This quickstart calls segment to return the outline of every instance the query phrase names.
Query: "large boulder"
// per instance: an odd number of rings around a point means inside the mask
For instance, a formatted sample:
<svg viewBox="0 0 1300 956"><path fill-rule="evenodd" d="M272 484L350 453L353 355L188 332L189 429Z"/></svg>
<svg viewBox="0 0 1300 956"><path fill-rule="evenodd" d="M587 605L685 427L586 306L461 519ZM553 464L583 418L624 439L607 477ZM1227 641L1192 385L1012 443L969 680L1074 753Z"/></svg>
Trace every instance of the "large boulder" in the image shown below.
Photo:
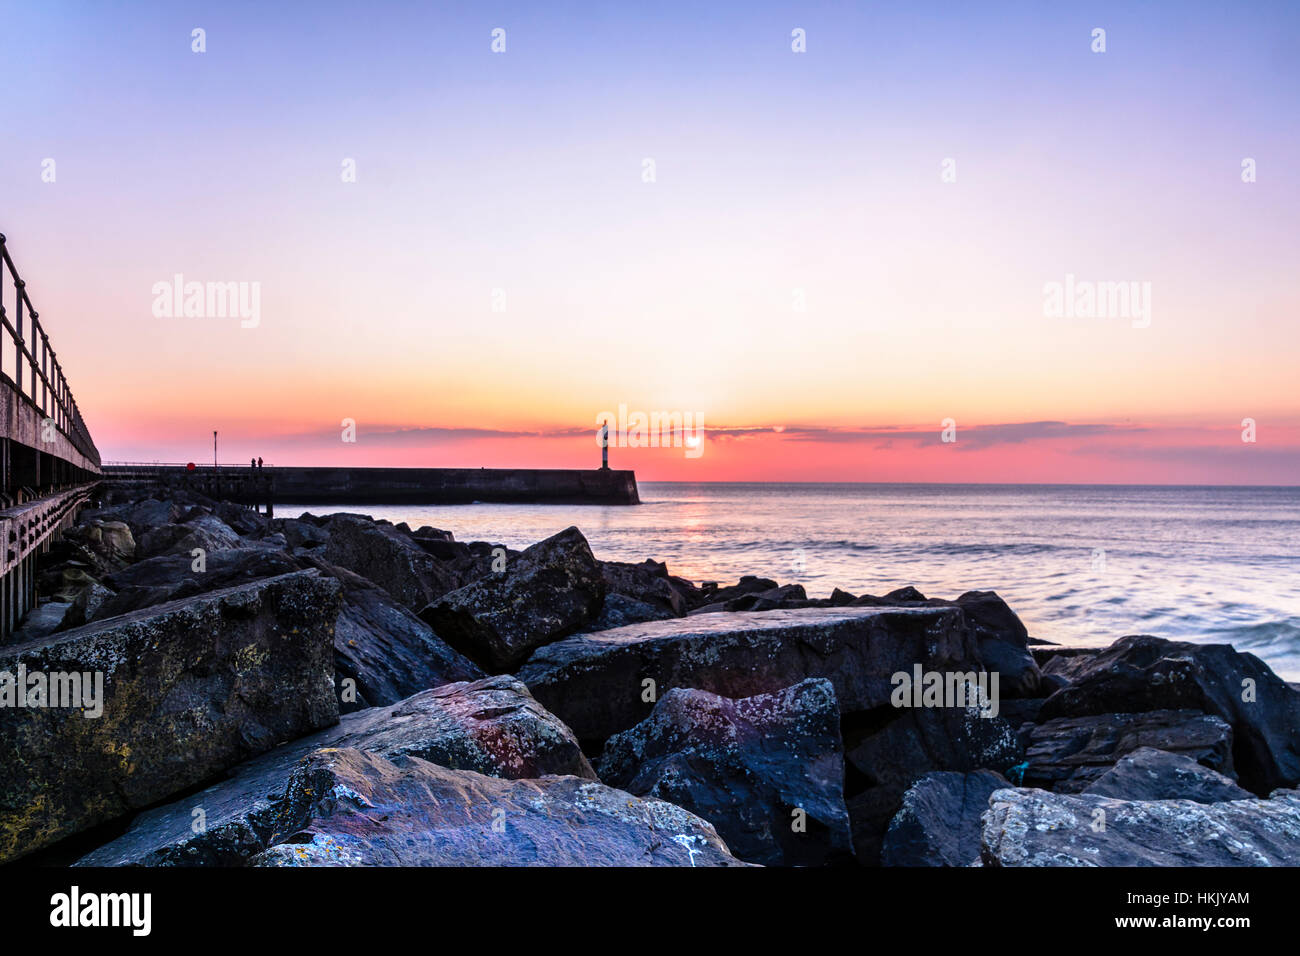
<svg viewBox="0 0 1300 956"><path fill-rule="evenodd" d="M283 534L288 547L295 549L302 548L310 550L324 547L328 542L330 537L328 531L314 522L300 518L273 518L268 522L267 529L268 534Z"/></svg>
<svg viewBox="0 0 1300 956"><path fill-rule="evenodd" d="M339 607L339 586L313 572L301 572L138 612L62 633L52 642L0 647L0 754L6 754L6 772L0 780L0 861L12 859L185 789L241 761L337 721L338 707L333 688L332 631ZM46 702L64 706L34 706L32 675L42 675L52 686ZM14 679L23 672L28 678L27 706L16 705ZM55 675L80 675L80 693ZM56 702L52 687L57 682L68 691Z"/></svg>
<svg viewBox="0 0 1300 956"><path fill-rule="evenodd" d="M1106 714L1086 717L1056 718L1033 726L1029 733L1025 768L1016 783L1062 792L1078 792L1087 788L1126 755L1145 746L1183 755L1215 771L1233 774L1233 730L1223 719L1191 710L1166 710L1133 714Z"/></svg>
<svg viewBox="0 0 1300 956"><path fill-rule="evenodd" d="M526 549L501 572L487 575L425 607L419 614L444 640L485 667L495 671L512 670L539 647L569 635L591 621L600 610L605 594L605 580L585 538L577 528L571 527Z"/></svg>
<svg viewBox="0 0 1300 956"><path fill-rule="evenodd" d="M902 807L905 794L919 779L935 771L970 772L985 769L1006 775L1024 760L1019 738L1010 725L999 717L986 715L977 705L960 707L883 708L846 716L843 725L846 761L846 791L857 860L872 867L882 862L883 842L891 821Z"/></svg>
<svg viewBox="0 0 1300 956"><path fill-rule="evenodd" d="M982 815L988 809L991 793L1009 787L1007 780L996 772L984 770L967 773L938 771L924 776L904 794L902 805L890 824L883 843L882 862L884 866L928 867L963 867L979 861L982 829Z"/></svg>
<svg viewBox="0 0 1300 956"><path fill-rule="evenodd" d="M135 559L137 544L130 527L126 522L117 520L91 519L64 530L63 537L67 540L81 545L97 557L99 566L106 570L123 567Z"/></svg>
<svg viewBox="0 0 1300 956"><path fill-rule="evenodd" d="M1277 791L1271 799L1254 799L1206 804L1189 800L1123 801L1091 794L1065 795L1034 789L1008 789L994 792L984 818L981 859L988 866L1186 867L1191 866L1293 866L1300 857L1300 791Z"/></svg>
<svg viewBox="0 0 1300 956"><path fill-rule="evenodd" d="M244 543L237 532L215 515L200 514L182 523L163 525L144 532L137 542L136 557L141 560L161 555L180 555L189 556L198 548L208 555L225 550L243 547Z"/></svg>
<svg viewBox="0 0 1300 956"><path fill-rule="evenodd" d="M1186 756L1143 746L1127 754L1082 792L1126 800L1164 800L1183 799L1203 803L1211 803L1252 798L1252 794L1240 787L1230 778L1207 767Z"/></svg>
<svg viewBox="0 0 1300 956"><path fill-rule="evenodd" d="M268 846L290 774L300 759L321 748L351 748L389 759L413 756L450 768L508 778L537 777L550 774L569 775L595 780L594 772L568 729L534 700L523 685L505 675L471 683L455 683L421 693L392 706L372 708L344 716L338 725L282 746L235 768L228 777L203 791L140 814L123 835L77 861L80 866L150 865L238 865Z"/></svg>
<svg viewBox="0 0 1300 956"><path fill-rule="evenodd" d="M582 740L600 744L607 738L642 721L652 710L651 686L659 697L674 687L693 688L736 699L774 691L811 677L825 677L832 682L842 713L889 706L896 672L911 673L915 664L937 671L968 671L976 668L976 647L958 610L951 608L839 608L709 614L640 624L589 634L579 634L541 648L517 673L538 699L562 718Z"/></svg>
<svg viewBox="0 0 1300 956"><path fill-rule="evenodd" d="M1164 709L1193 709L1221 717L1234 728L1233 761L1242 786L1259 795L1300 784L1300 693L1286 684L1254 655L1235 651L1230 645L1175 642L1148 636L1124 637L1092 658L1073 675L1073 683L1050 696L1039 713L1041 719Z"/></svg>
<svg viewBox="0 0 1300 956"><path fill-rule="evenodd" d="M1039 668L1028 647L1028 633L1022 622L999 595L991 591L973 591L962 594L954 603L962 609L978 640L980 657L986 670L999 673L1002 692L1008 697L1031 698L1037 694L1041 678Z"/></svg>
<svg viewBox="0 0 1300 956"><path fill-rule="evenodd" d="M308 558L321 573L336 578L343 587L343 603L335 630L335 664L341 711L345 713L366 707L396 703L424 689L455 681L471 680L484 676L479 668L440 639L428 626L382 588L359 575L317 559Z"/></svg>
<svg viewBox="0 0 1300 956"><path fill-rule="evenodd" d="M844 762L839 727L840 717L831 681L815 677L778 692L734 700L703 691L675 688L663 695L646 721L608 740L597 768L602 781L639 796L651 796L677 805L711 822L734 854L744 860L765 865L822 865L852 858L850 823L844 800Z"/></svg>
<svg viewBox="0 0 1300 956"><path fill-rule="evenodd" d="M322 556L326 561L360 575L381 586L403 605L416 612L431 602L457 587L459 582L453 572L390 524L377 522L363 515L340 514L332 517L326 527L329 537Z"/></svg>
<svg viewBox="0 0 1300 956"><path fill-rule="evenodd" d="M668 573L665 564L648 559L640 564L609 561L599 562L608 595L617 594L656 608L663 612L659 617L684 616L688 610L689 593L678 587Z"/></svg>
<svg viewBox="0 0 1300 956"><path fill-rule="evenodd" d="M271 837L271 846L250 861L255 866L741 866L708 823L671 804L635 797L595 782L567 775L514 781L445 768L411 756L392 761L351 748L314 751L294 770Z"/></svg>

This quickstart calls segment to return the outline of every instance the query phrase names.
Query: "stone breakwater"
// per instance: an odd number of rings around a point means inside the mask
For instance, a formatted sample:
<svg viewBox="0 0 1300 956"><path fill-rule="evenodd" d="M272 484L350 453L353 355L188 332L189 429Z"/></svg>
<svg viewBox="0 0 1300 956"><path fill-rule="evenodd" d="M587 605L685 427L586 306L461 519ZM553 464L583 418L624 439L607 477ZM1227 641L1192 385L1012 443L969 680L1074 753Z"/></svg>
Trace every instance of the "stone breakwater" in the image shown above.
<svg viewBox="0 0 1300 956"><path fill-rule="evenodd" d="M1033 640L1012 609L992 591L929 599L914 588L810 598L801 585L750 576L728 586L692 583L651 559L639 564L599 561L577 527L520 550L352 514L270 518L190 491L111 490L41 560L41 606L0 654L0 746L12 757L0 788L0 859L118 866L517 865L839 866L1258 865L1300 862L1300 693L1253 656L1228 647L1125 635L1103 649L1065 648ZM16 675L87 674L103 682L92 711L15 686Z"/></svg>

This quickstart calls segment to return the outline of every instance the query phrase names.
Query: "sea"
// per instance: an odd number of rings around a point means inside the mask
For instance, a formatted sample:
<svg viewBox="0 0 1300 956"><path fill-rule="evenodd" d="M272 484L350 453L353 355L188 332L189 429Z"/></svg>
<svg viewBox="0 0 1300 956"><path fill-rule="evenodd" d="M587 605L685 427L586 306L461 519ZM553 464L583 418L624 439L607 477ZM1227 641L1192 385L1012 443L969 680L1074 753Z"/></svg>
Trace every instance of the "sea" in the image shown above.
<svg viewBox="0 0 1300 956"><path fill-rule="evenodd" d="M453 532L458 541L482 540L521 549L573 524L582 530L599 559L637 562L649 557L666 562L671 573L696 581L734 582L746 573L803 585L810 597L827 597L834 588L880 595L909 584L931 597L951 598L970 590L996 590L1018 614L1033 637L1062 644L1098 646L1128 634L1152 634L1171 639L1228 643L1257 655L1288 681L1300 681L1300 487L1260 487L791 483L640 483L640 506L474 504L445 506L277 507L278 514L360 512L417 528L425 524Z"/></svg>

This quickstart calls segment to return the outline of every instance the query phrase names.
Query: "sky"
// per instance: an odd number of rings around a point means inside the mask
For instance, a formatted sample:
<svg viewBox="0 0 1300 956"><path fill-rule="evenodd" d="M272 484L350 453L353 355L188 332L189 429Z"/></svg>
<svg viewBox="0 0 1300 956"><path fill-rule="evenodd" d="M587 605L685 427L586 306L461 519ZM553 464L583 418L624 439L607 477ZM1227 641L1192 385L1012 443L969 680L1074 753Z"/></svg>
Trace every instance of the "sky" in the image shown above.
<svg viewBox="0 0 1300 956"><path fill-rule="evenodd" d="M7 61L0 225L105 461L210 461L215 428L222 462L436 466L595 467L601 414L666 412L704 425L699 446L631 447L643 436L615 434L609 460L646 480L933 481L1295 484L1300 473L1300 298L1295 277L1300 256L1300 8L1285 3L725 4L71 3L0 4L6 36L24 38ZM1120 284L1132 297L1090 314L1081 296L1099 283ZM236 282L249 309L225 315L208 290ZM1050 290L1067 288L1073 309L1053 312Z"/></svg>

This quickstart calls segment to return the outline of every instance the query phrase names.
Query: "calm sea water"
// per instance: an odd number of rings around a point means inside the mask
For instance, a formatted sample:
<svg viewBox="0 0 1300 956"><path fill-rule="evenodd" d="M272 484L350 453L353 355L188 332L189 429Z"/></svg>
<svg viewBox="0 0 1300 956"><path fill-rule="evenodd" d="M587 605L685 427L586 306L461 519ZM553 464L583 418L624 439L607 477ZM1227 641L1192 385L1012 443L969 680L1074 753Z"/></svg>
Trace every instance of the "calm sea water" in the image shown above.
<svg viewBox="0 0 1300 956"><path fill-rule="evenodd" d="M474 505L310 508L317 515L340 509L449 530L460 540L487 540L519 549L571 525L580 527L599 558L634 561L650 557L667 562L670 572L692 579L731 582L748 573L804 585L811 597L828 596L833 587L879 594L910 583L931 597L954 597L966 590L993 589L1004 597L1036 637L1063 643L1106 643L1125 634L1144 633L1180 639L1228 642L1258 655L1288 680L1300 680L1300 488L685 483L642 483L640 507ZM308 510L281 506L282 516Z"/></svg>

